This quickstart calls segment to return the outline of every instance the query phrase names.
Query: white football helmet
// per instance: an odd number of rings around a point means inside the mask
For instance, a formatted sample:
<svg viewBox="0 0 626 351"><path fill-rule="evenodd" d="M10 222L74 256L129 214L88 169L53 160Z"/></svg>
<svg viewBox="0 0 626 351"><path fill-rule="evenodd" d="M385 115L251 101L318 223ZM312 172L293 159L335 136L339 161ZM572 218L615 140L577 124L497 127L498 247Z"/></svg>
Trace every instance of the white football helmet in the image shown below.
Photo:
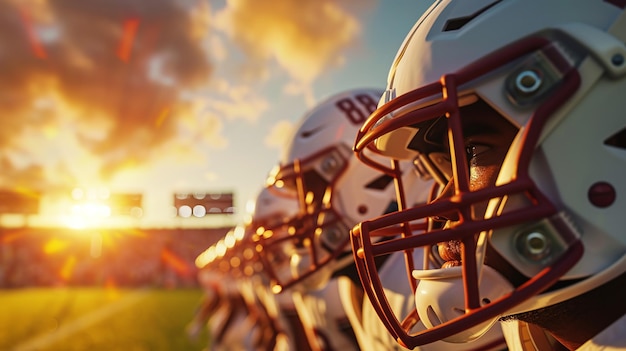
<svg viewBox="0 0 626 351"><path fill-rule="evenodd" d="M428 192L428 186L420 188L412 184L421 180L411 161L398 162L388 168L389 175L359 162L351 148L358 129L376 107L382 91L374 89L353 89L332 96L324 100L303 117L281 159L279 165L269 178L272 189L281 195L297 199L299 204L299 213L290 225L291 229L287 237L269 242L265 246L289 246L285 251L296 249L291 258L293 271L290 280L276 281L284 289L296 284L307 289L316 289L324 286L333 273L353 262L349 242L350 228L358 222L370 217L397 210L396 183L402 182L406 188L419 192ZM410 199L418 199L419 195L411 193Z"/></svg>
<svg viewBox="0 0 626 351"><path fill-rule="evenodd" d="M354 148L364 162L372 162L366 151L374 150L393 159L411 159L417 156L442 187L451 184L452 196L438 198L431 203L362 222L354 228L352 237L359 274L379 316L390 332L409 348L442 339L453 342L472 340L483 334L498 318L559 303L590 290L623 274L626 266L626 237L624 233L626 206L626 119L623 114L626 109L626 19L623 1L557 0L486 0L464 1L436 1L415 24L403 43L390 70L387 90L378 108L359 131ZM372 260L383 253L424 248L426 252L449 240L461 240L462 265L441 270L442 261L409 272L419 283L415 296L419 317L429 329L411 334L406 327L414 317L395 316L387 304ZM490 144L488 139L465 149L477 122L488 117L496 123L514 128L516 135L502 162L496 183L476 190L471 185L467 155L474 157ZM377 233L399 223L430 218L433 225L428 233L387 241L376 241ZM515 276L503 274L496 260L506 264ZM442 227L435 224L436 218L456 218ZM482 133L491 126L482 124Z"/></svg>
<svg viewBox="0 0 626 351"><path fill-rule="evenodd" d="M286 245L275 247L263 244L287 237L291 222L298 213L298 203L295 198L280 196L265 186L256 197L249 222L246 226L248 234L254 244L254 261L260 264L259 269L256 270L261 276L266 284L274 289L280 289L275 283L291 278L290 255L293 250Z"/></svg>

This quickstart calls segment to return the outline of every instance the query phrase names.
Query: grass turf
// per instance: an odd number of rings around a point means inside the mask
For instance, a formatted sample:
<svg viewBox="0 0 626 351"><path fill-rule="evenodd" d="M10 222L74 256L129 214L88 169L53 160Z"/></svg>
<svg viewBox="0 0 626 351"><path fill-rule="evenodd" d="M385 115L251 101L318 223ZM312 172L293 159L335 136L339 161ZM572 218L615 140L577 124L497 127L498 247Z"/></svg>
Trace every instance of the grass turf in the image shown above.
<svg viewBox="0 0 626 351"><path fill-rule="evenodd" d="M150 289L142 290L106 289L98 288L52 288L50 289L24 289L0 291L0 350L23 351L29 350L48 351L56 350L71 351L77 350L104 351L120 350L129 351L151 351L170 350L181 351L202 350L208 343L208 334L204 329L196 340L190 340L185 333L185 326L190 322L203 294L199 289L167 290Z"/></svg>

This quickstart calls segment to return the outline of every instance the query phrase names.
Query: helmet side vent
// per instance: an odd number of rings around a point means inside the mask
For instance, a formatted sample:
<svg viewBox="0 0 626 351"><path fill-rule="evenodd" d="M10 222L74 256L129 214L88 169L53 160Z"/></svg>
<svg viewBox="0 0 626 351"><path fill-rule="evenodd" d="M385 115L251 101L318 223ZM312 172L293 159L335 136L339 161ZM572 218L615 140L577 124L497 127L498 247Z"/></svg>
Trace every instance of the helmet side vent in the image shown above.
<svg viewBox="0 0 626 351"><path fill-rule="evenodd" d="M445 32L450 31L454 31L460 29L489 9L500 2L502 0L498 0L479 10L470 15L461 17L453 18L449 19L446 23L443 30Z"/></svg>
<svg viewBox="0 0 626 351"><path fill-rule="evenodd" d="M610 146L626 150L626 127L625 127L605 140L604 144Z"/></svg>
<svg viewBox="0 0 626 351"><path fill-rule="evenodd" d="M387 188L393 181L393 177L384 174L376 178L367 184L366 187L368 189L383 190Z"/></svg>

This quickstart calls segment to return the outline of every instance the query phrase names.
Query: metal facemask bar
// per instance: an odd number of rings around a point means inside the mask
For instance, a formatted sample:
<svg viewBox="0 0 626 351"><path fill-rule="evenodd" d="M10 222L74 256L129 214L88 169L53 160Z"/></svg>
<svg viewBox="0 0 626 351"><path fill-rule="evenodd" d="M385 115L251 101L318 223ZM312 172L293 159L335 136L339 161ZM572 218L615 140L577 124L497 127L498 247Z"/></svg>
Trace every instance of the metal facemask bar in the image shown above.
<svg viewBox="0 0 626 351"><path fill-rule="evenodd" d="M394 186L396 191L397 211L401 211L408 208L408 201L412 199L406 199L406 191L402 176L403 173L398 160L390 160L390 165L385 165L371 157L366 155L370 152L376 152L372 144L366 146L367 150L363 150L360 152L355 152L360 161L390 177L394 180ZM385 240L396 237L405 237L410 236L414 233L426 230L428 223L420 220L416 221L401 223L393 227L387 228L389 230L378 232L378 239ZM412 272L415 266L412 254L413 250L404 250L405 263L407 267L407 272ZM416 159L413 163L420 163L415 165L415 170L423 180L426 176L420 162ZM414 291L416 284L410 273L409 273L408 278L409 285ZM434 183L429 199L435 198L433 194L437 192L439 187ZM353 249L353 254L357 252L352 245ZM431 255L425 255L426 260Z"/></svg>
<svg viewBox="0 0 626 351"><path fill-rule="evenodd" d="M277 293L286 290L310 277L319 269L325 266L345 251L349 244L349 227L343 222L342 218L332 206L332 195L338 180L347 168L351 151L347 148L343 148L339 145L326 148L303 159L296 159L292 164L283 166L274 177L274 182L279 183L286 191L278 189L281 194L289 193L293 194L298 198L300 213L289 223L288 235L280 238L261 239L262 252L267 252L289 248L293 251L287 255L300 254L307 255L310 259L309 267L295 275L286 278L272 272L274 283L273 291ZM341 239L341 232L345 233Z"/></svg>
<svg viewBox="0 0 626 351"><path fill-rule="evenodd" d="M408 201L402 179L402 174L398 160L391 160L391 165L387 166L368 158L366 163L371 167L387 175L393 177L396 191L396 195L398 208L397 211L401 211L406 210ZM376 232L376 239L371 240L380 241L391 240L394 238L405 238L411 236L415 233L426 232L429 224L428 221L421 220L419 221L405 222L386 227ZM382 308L383 303L388 306L386 299L382 304L378 299L379 296L384 296L382 285L377 271L379 267L375 264L368 267L377 273L369 276L360 273L359 276L362 286L369 286L365 291L374 309L380 318L386 315ZM410 275L416 266L412 255L414 250L411 248L403 251L404 258L407 275L408 285L414 292L416 288L416 280ZM409 331L419 321L419 317L415 308L405 319L402 323ZM360 250L359 241L351 237L352 250L355 255L362 255L364 251ZM355 262L358 272L365 271L363 256L360 260L355 258ZM433 198L438 189L438 185L434 183L429 199ZM388 328L389 332L398 340L398 337L393 330ZM356 228L351 231L352 236L360 230ZM426 261L432 256L428 253L424 255ZM373 283L370 279L374 279Z"/></svg>
<svg viewBox="0 0 626 351"><path fill-rule="evenodd" d="M376 150L374 144L377 138L403 127L413 126L438 116L446 116L451 155L451 164L455 187L455 196L438 200L426 205L400 211L361 223L353 229L351 239L358 271L365 290L381 320L399 343L410 349L446 338L500 315L518 304L550 287L582 257L583 247L577 235L563 219L557 215L557 211L548 198L539 191L527 172L532 155L546 121L575 93L580 84L580 76L571 61L549 40L543 37L534 36L519 41L493 53L453 74L445 75L440 80L397 97L374 112L358 133L354 150L360 159L369 164L375 163L363 152L367 149ZM524 147L519 150L519 167L514 181L487 189L470 191L467 161L462 155L464 150L458 91L458 87L476 80L535 52L540 52L561 72L560 83L548 93L550 98L543 101L535 110L523 132ZM374 260L376 256L421 247L427 248L454 239L462 240L462 275L465 298L465 314L429 329L414 333L409 329L416 324L415 315L402 321L394 314L385 297ZM485 230L503 228L515 223L539 220L549 217L552 225L558 227L561 238L566 245L561 259L503 297L482 306L478 289L482 255L477 252L477 235ZM430 218L455 211L461 219L459 225L386 241L374 240L391 226L416 220ZM471 211L474 204L513 195L527 198L534 206L509 212L491 218L474 220ZM418 109L410 109L413 103L430 99L434 96L441 96L441 100Z"/></svg>

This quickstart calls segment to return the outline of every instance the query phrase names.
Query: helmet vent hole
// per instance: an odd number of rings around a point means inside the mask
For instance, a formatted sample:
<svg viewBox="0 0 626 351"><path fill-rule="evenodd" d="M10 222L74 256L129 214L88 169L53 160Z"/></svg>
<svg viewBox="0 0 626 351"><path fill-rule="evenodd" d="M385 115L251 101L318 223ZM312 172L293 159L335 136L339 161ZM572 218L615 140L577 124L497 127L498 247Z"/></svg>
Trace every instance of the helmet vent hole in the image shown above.
<svg viewBox="0 0 626 351"><path fill-rule="evenodd" d="M449 19L446 23L443 30L444 32L448 31L452 31L460 29L476 18L484 12L501 1L502 0L498 0L471 14L465 16L454 18Z"/></svg>
<svg viewBox="0 0 626 351"><path fill-rule="evenodd" d="M368 189L377 190L382 190L386 189L389 185L393 183L394 178L392 176L386 175L381 175L368 183L364 186Z"/></svg>
<svg viewBox="0 0 626 351"><path fill-rule="evenodd" d="M625 128L612 135L604 141L604 144L610 146L625 150L626 150L626 128Z"/></svg>
<svg viewBox="0 0 626 351"><path fill-rule="evenodd" d="M432 306L428 306L427 311L427 315L428 319L433 326L436 326L441 324L442 323L440 319L437 315Z"/></svg>
<svg viewBox="0 0 626 351"><path fill-rule="evenodd" d="M461 309L462 308L453 307L452 310L458 314L461 315L465 314L465 310Z"/></svg>

